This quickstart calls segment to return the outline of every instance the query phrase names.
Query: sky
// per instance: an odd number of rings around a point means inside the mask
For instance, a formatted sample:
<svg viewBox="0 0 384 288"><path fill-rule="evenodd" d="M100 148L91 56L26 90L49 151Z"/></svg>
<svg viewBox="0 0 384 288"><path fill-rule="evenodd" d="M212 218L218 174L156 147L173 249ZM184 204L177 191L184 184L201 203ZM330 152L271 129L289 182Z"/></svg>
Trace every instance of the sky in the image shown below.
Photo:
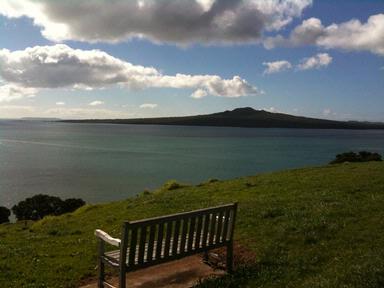
<svg viewBox="0 0 384 288"><path fill-rule="evenodd" d="M0 9L0 118L41 117L54 117L66 119L125 118L173 116L204 114L244 107L311 117L341 120L384 121L384 1L330 0L128 0L53 1L49 0L1 0Z"/></svg>

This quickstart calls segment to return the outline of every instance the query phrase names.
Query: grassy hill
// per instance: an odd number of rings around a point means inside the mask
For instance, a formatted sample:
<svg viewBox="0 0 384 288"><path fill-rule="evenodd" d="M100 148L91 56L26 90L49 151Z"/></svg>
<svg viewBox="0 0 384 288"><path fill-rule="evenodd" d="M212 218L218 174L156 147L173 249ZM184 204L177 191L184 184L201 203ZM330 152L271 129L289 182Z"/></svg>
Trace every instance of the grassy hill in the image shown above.
<svg viewBox="0 0 384 288"><path fill-rule="evenodd" d="M256 256L255 263L249 273L243 272L234 276L237 284L229 287L340 287L384 287L384 163L352 163L314 168L300 169L260 175L175 189L174 185L167 185L155 192L122 201L99 205L88 205L71 214L48 218L35 222L0 225L0 287L74 287L82 278L96 275L96 242L93 233L95 228L105 229L114 236L119 236L121 222L126 219L130 220L205 207L239 200L239 211L235 235L239 244L253 251ZM222 283L215 282L207 287L224 287ZM227 283L232 282L228 276Z"/></svg>
<svg viewBox="0 0 384 288"><path fill-rule="evenodd" d="M311 118L280 113L273 113L262 110L256 110L249 107L238 108L231 111L227 111L204 115L177 117L148 118L136 119L102 119L98 120L93 119L83 120L62 120L62 122L87 123L100 123L123 124L138 124L161 125L174 125L197 126L212 126L235 127L247 127L270 128L297 128L320 129L384 129L384 123L378 123L351 121L339 121Z"/></svg>

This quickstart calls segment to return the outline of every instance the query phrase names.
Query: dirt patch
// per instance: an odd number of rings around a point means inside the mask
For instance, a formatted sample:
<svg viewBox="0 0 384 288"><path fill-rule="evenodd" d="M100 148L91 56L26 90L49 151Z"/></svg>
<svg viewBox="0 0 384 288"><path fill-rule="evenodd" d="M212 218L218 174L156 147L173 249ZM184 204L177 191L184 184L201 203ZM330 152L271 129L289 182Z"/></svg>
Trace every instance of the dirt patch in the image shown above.
<svg viewBox="0 0 384 288"><path fill-rule="evenodd" d="M191 287L204 279L212 277L219 277L225 274L226 248L220 248L209 252L208 261L203 262L202 255L197 255L143 269L131 273L127 273L126 277L127 287L138 288L161 288L165 287L174 288L180 288ZM234 249L234 268L244 265L249 265L255 262L256 256L254 252L235 242ZM97 279L93 277L85 280L80 284L81 288L97 288ZM117 276L111 274L107 274L107 281L117 287L118 285L118 280Z"/></svg>
<svg viewBox="0 0 384 288"><path fill-rule="evenodd" d="M199 281L205 278L224 275L224 271L219 269L215 269L203 263L202 259L199 255L195 255L178 260L129 273L126 276L127 287L144 288L160 288L164 287L179 288L191 287ZM83 283L80 287L83 288L97 288L97 283L96 279L88 279L88 284ZM117 287L118 285L118 278L114 276L110 277L107 277L107 281Z"/></svg>
<svg viewBox="0 0 384 288"><path fill-rule="evenodd" d="M256 255L253 251L246 247L238 243L234 243L234 254L233 259L234 263L234 270L236 267L243 266L253 265L256 260ZM224 247L222 248L216 249L209 253L209 257L207 263L209 265L215 269L226 269L226 248Z"/></svg>

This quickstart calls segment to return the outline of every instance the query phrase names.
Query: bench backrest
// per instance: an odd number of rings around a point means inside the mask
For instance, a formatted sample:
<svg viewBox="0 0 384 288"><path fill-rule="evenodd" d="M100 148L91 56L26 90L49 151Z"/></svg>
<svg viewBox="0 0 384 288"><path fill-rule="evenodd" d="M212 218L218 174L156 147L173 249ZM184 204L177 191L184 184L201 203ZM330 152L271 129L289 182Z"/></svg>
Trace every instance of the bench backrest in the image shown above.
<svg viewBox="0 0 384 288"><path fill-rule="evenodd" d="M128 270L133 270L144 267L198 253L227 245L232 240L237 207L237 203L188 212L124 223L120 254L120 264L125 264Z"/></svg>

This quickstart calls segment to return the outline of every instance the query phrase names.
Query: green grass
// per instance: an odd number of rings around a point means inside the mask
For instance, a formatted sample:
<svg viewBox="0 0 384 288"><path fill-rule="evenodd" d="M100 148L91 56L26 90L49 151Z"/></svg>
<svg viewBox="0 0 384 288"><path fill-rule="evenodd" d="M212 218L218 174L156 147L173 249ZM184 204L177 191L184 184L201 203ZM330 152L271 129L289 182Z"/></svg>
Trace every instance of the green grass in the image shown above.
<svg viewBox="0 0 384 288"><path fill-rule="evenodd" d="M131 220L206 207L239 200L239 208L235 234L236 241L254 251L256 257L254 265L240 269L233 275L220 280L205 282L201 287L345 287L384 287L384 163L350 163L323 167L293 170L247 177L226 181L210 181L198 186L168 185L153 193L143 193L138 197L102 205L88 205L71 214L46 218L37 222L0 225L0 287L76 287L80 280L96 274L96 242L93 232L95 228L101 228L116 237L120 237L120 227L123 220Z"/></svg>

